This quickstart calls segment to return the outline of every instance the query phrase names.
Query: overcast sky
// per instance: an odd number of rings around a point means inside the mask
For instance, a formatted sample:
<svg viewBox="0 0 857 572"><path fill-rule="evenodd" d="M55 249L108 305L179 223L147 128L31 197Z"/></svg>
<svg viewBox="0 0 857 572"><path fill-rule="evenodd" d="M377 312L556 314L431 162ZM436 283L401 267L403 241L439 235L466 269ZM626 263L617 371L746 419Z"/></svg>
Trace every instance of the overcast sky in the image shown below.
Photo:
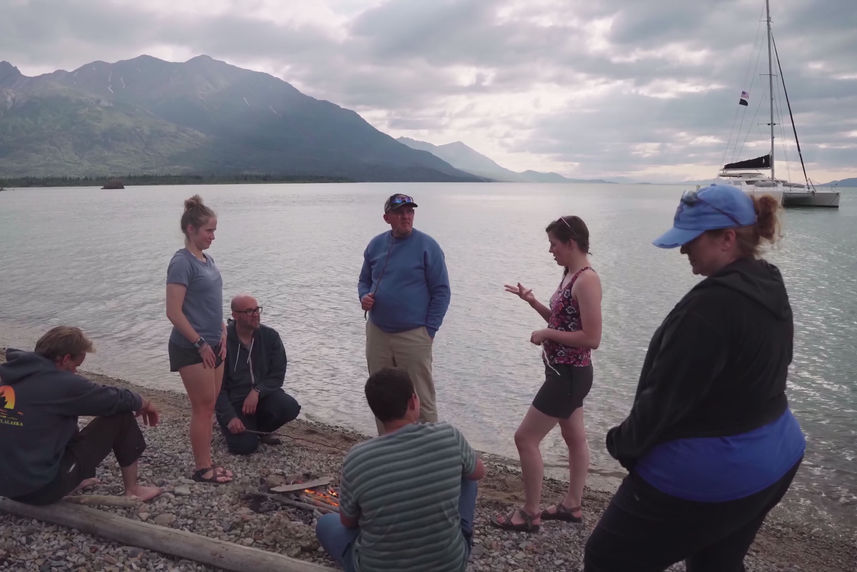
<svg viewBox="0 0 857 572"><path fill-rule="evenodd" d="M7 60L29 77L61 69L70 71L94 60L113 62L146 54L170 61L184 61L201 54L281 78L308 95L355 110L377 128L393 136L406 136L438 144L461 141L512 170L555 171L569 177L662 181L713 178L735 140L748 141L742 155L748 158L765 153L766 109L756 105L767 98L766 80L755 67L764 28L764 0L142 0L0 0L0 60ZM771 0L774 32L810 178L819 183L857 175L857 5L854 0ZM734 125L742 122L759 133L749 138L736 132ZM750 106L738 106L741 90L750 91ZM777 172L797 178L795 166Z"/></svg>

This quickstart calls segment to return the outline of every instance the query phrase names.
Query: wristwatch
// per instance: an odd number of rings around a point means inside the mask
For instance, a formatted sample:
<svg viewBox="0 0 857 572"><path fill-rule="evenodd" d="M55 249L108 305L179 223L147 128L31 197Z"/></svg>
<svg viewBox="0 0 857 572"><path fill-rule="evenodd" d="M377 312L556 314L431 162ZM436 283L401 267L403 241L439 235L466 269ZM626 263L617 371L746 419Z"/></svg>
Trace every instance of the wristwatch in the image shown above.
<svg viewBox="0 0 857 572"><path fill-rule="evenodd" d="M206 343L206 342L201 336L197 341L193 342L193 346L198 350L202 348Z"/></svg>

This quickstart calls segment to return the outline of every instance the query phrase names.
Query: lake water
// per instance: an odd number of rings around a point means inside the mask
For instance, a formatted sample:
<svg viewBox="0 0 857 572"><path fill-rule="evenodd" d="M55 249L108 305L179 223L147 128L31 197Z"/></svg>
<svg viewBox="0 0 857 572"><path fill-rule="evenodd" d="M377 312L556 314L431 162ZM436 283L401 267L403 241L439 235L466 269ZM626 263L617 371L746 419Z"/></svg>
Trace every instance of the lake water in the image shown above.
<svg viewBox="0 0 857 572"><path fill-rule="evenodd" d="M61 323L81 326L93 339L98 352L89 356L83 368L130 380L144 386L182 391L178 375L169 373L166 348L170 328L164 309L165 272L170 256L183 245L179 222L184 198L198 192L219 215L217 237L211 250L222 272L226 299L239 292L252 292L264 307L263 321L282 333L289 359L286 387L303 404L303 417L374 434L374 422L361 392L366 376L363 314L356 296L356 283L366 242L386 228L380 215L384 198L394 192L411 193L419 204L414 225L435 237L446 252L453 293L451 306L435 342L435 376L441 418L455 422L478 449L516 458L512 435L543 378L539 349L528 342L530 331L544 326L536 312L503 289L503 283L523 282L545 302L562 275L548 253L544 226L562 214L578 214L590 227L593 265L603 278L603 344L594 354L595 382L585 405L595 482L612 482L624 473L603 447L605 431L627 415L649 338L669 310L696 281L684 256L650 246L650 241L670 225L681 186L482 184L370 184L158 186L109 191L92 188L13 189L0 194L0 345L29 348L48 327ZM784 241L766 256L783 270L795 315L796 346L788 397L808 439L807 455L788 502L834 521L852 520L857 497L857 419L857 233L857 189L842 189L840 210L789 210L784 213ZM565 460L561 438L555 430L542 445L548 467L561 477Z"/></svg>

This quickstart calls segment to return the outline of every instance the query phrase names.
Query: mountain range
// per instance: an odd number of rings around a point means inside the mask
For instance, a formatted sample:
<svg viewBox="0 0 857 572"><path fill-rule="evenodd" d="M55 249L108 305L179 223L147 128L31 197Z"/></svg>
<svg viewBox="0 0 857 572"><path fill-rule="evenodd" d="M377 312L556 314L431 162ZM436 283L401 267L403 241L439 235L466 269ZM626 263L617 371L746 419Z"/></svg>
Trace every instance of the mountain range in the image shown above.
<svg viewBox="0 0 857 572"><path fill-rule="evenodd" d="M459 141L438 146L430 143L406 137L400 137L396 140L414 149L427 151L440 158L456 168L491 180L511 182L547 182L551 183L574 182L607 182L599 179L570 179L553 172L539 172L531 170L517 172L504 168L488 157L479 153L465 144Z"/></svg>
<svg viewBox="0 0 857 572"><path fill-rule="evenodd" d="M146 55L117 63L91 62L71 72L61 70L35 77L24 76L10 62L0 62L0 177L18 177L212 174L217 175L259 174L292 177L326 177L365 181L480 181L481 177L459 170L429 152L412 149L371 126L355 112L303 94L291 85L268 74L242 69L202 55L183 63L166 62Z"/></svg>

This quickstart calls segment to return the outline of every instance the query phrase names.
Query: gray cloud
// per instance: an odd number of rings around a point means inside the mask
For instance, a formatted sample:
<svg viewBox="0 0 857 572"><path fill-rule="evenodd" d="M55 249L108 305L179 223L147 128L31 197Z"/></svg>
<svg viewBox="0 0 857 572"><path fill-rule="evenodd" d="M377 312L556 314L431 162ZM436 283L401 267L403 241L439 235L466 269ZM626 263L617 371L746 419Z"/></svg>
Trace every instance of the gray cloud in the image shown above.
<svg viewBox="0 0 857 572"><path fill-rule="evenodd" d="M183 0L139 4L102 0L54 1L0 0L0 55L30 75L56 69L73 69L94 60L116 61L144 54L180 61L204 53L233 64L274 74L312 96L357 110L381 130L441 144L460 139L512 169L556 170L571 176L623 176L674 171L676 177L710 178L721 164L740 90L749 89L753 105L762 97L765 79L749 70L758 31L764 29L762 0L715 0L710 2L601 0L505 0L491 3L480 0L292 1L287 15L277 2L221 2L195 10ZM857 175L857 119L851 119L857 104L857 13L851 0L802 1L778 0L773 5L775 34L807 158L822 179Z"/></svg>

